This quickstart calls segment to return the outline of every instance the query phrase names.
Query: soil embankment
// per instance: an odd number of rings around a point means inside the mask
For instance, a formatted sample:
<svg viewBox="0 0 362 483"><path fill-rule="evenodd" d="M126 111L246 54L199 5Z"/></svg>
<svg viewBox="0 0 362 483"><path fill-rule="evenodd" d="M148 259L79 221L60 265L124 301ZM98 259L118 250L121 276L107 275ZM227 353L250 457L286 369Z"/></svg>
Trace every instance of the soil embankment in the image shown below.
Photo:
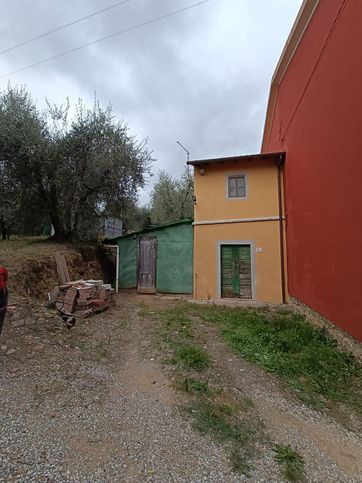
<svg viewBox="0 0 362 483"><path fill-rule="evenodd" d="M71 280L86 279L105 279L108 283L110 274L104 272L103 265L105 258L100 252L99 248L95 246L62 244L44 241L40 239L16 239L0 243L0 264L6 267L9 271L9 294L28 295L45 300L48 292L59 283L54 255L58 252L64 254L67 264Z"/></svg>

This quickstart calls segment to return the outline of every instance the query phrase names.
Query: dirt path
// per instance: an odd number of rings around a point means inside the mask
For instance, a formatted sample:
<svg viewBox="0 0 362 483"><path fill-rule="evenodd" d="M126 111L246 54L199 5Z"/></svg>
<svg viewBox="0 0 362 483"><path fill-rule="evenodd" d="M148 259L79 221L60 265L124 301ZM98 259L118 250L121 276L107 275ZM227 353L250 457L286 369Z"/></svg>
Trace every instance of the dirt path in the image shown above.
<svg viewBox="0 0 362 483"><path fill-rule="evenodd" d="M195 433L180 411L184 395L174 390L170 384L169 371L162 363L153 339L154 320L141 315L145 302L151 307L164 307L175 302L167 299L146 298L122 295L117 308L79 324L70 332L56 328L54 318L47 319L40 308L27 307L28 324L17 326L9 322L1 340L0 363L0 481L93 481L217 482L246 481L245 477L232 473L225 451L208 438ZM318 479L308 477L309 481L362 481L362 459L361 440L338 424L307 408L285 395L275 379L233 355L210 327L202 326L199 331L214 362L213 371L221 376L228 390L234 394L240 393L253 399L275 441L292 444L305 456L307 475L318 475ZM249 481L281 481L271 450L256 457L254 470Z"/></svg>

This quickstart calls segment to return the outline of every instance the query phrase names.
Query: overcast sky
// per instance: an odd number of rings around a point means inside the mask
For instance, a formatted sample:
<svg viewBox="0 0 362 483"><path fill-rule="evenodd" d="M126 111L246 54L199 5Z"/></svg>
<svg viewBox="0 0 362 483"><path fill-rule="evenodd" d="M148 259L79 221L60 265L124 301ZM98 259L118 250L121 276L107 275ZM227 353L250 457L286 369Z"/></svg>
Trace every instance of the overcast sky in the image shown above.
<svg viewBox="0 0 362 483"><path fill-rule="evenodd" d="M116 117L127 122L131 132L141 138L148 138L156 160L153 167L154 174L164 168L173 175L179 175L184 168L185 154L176 143L178 139L190 150L192 159L252 153L259 152L271 76L301 4L303 0L212 0L179 14L112 38L36 67L0 79L0 88L5 88L8 82L26 85L42 109L45 97L60 104L68 95L74 103L79 97L92 104L95 90L102 105L112 103ZM0 76L86 43L193 4L198 0L130 0L125 4L0 56ZM4 50L49 30L114 4L118 0L2 0L0 22L0 50ZM151 179L146 189L140 193L140 202L146 202L152 183Z"/></svg>

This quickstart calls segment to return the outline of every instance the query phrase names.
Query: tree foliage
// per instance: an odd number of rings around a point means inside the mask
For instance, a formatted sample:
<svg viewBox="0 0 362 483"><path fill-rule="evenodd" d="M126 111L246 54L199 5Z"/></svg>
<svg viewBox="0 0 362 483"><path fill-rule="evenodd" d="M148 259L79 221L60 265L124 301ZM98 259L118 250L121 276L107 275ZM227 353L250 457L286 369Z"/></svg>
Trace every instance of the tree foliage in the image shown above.
<svg viewBox="0 0 362 483"><path fill-rule="evenodd" d="M3 198L8 200L14 211L23 215L30 209L33 214L45 216L54 225L56 239L71 240L89 238L96 234L101 217L119 217L136 201L138 188L144 186L146 176L150 169L151 155L144 141L140 142L135 138L129 135L127 125L114 119L110 105L104 110L96 100L91 108L86 107L81 100L76 107L74 116L70 119L68 101L62 106L49 105L45 113L39 113L29 93L23 88L9 88L0 95L0 157L1 161L0 176L6 177L6 189ZM26 209L21 209L24 203L26 199ZM1 215L9 218L9 214L5 213Z"/></svg>
<svg viewBox="0 0 362 483"><path fill-rule="evenodd" d="M44 121L37 111L29 94L24 88L16 89L9 88L0 94L0 222L4 239L10 231L28 223L30 218L38 221L45 212L41 197L37 187L37 179L40 162L46 151L45 141L46 135L46 130Z"/></svg>
<svg viewBox="0 0 362 483"><path fill-rule="evenodd" d="M164 171L160 172L157 181L151 194L151 220L153 224L160 224L175 221L181 219L193 217L193 179L186 169L180 178L174 178Z"/></svg>
<svg viewBox="0 0 362 483"><path fill-rule="evenodd" d="M126 233L130 232L143 230L149 228L151 224L150 209L148 206L141 206L135 205L129 209L125 216L123 220L123 226Z"/></svg>

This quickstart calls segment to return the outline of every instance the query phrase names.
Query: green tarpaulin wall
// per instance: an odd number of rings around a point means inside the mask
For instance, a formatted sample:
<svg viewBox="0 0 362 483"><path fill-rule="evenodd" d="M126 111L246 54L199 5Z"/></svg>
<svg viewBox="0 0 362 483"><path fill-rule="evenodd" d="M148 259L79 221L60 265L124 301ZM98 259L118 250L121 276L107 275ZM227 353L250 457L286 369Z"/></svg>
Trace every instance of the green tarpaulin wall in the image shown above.
<svg viewBox="0 0 362 483"><path fill-rule="evenodd" d="M144 236L153 237L157 238L157 256L156 287L157 291L167 293L183 293L187 294L192 293L193 267L193 227L191 221L185 220L127 235L113 239L119 246L119 288L136 288L137 284L137 252L138 238Z"/></svg>

